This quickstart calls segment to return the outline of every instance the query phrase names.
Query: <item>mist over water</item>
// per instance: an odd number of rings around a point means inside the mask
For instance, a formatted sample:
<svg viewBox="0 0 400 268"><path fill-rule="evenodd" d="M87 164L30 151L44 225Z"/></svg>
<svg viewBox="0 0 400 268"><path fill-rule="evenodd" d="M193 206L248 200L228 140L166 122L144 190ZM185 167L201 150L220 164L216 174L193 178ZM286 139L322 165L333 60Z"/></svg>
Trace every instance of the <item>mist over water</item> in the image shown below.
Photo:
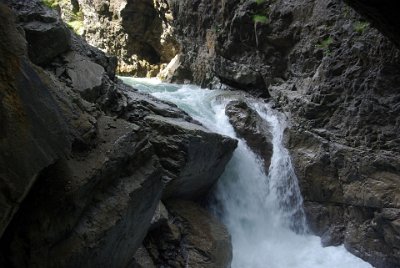
<svg viewBox="0 0 400 268"><path fill-rule="evenodd" d="M214 195L215 203L210 209L214 211L226 225L232 237L233 253L232 268L338 268L363 268L372 266L346 251L344 246L323 248L320 243L320 238L309 234L305 219L299 187L287 149L283 147L282 140L286 122L284 116L273 110L267 104L251 99L247 99L248 104L260 114L272 127L273 141L273 154L268 176L265 174L262 162L247 146L245 142L237 137L225 113L225 106L231 100L245 97L237 92L201 89L195 86L166 84L160 83L155 80L143 79L122 78L124 82L133 86L143 92L149 93L160 99L166 100L174 103L212 131L235 138L239 140L238 147L235 151L216 187Z"/></svg>

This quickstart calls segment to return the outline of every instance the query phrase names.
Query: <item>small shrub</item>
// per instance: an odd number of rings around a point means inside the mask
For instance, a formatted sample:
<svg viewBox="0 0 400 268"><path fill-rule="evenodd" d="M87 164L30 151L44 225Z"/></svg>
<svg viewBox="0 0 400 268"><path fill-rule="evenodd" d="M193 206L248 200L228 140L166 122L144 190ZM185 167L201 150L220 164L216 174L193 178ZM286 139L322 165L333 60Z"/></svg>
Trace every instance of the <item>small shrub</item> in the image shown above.
<svg viewBox="0 0 400 268"><path fill-rule="evenodd" d="M329 37L325 39L318 44L317 47L323 50L325 55L330 55L331 53L329 46L330 48L330 46L333 42L334 41L332 37Z"/></svg>
<svg viewBox="0 0 400 268"><path fill-rule="evenodd" d="M256 23L264 24L268 23L268 19L267 16L263 15L259 15L255 14L257 15L253 15L253 22Z"/></svg>
<svg viewBox="0 0 400 268"><path fill-rule="evenodd" d="M69 21L71 22L67 22L68 27L72 30L77 34L80 35L84 34L83 33L84 28L83 21Z"/></svg>
<svg viewBox="0 0 400 268"><path fill-rule="evenodd" d="M369 24L368 22L367 22L358 21L354 23L354 30L360 34L364 33L367 28L368 28Z"/></svg>
<svg viewBox="0 0 400 268"><path fill-rule="evenodd" d="M59 7L59 1L57 0L42 0L42 3L46 6L53 9L57 7L58 5Z"/></svg>

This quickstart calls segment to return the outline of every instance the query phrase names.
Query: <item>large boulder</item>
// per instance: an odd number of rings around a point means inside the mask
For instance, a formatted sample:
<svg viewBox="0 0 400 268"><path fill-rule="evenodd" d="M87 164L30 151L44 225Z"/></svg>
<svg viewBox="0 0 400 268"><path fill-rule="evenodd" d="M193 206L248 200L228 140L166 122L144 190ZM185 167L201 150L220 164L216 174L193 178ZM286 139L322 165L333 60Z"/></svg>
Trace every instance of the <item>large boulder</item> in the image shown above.
<svg viewBox="0 0 400 268"><path fill-rule="evenodd" d="M85 99L95 101L100 95L99 90L103 84L103 76L105 75L105 71L103 67L98 64L93 62L90 58L82 56L80 54L73 52L67 54L64 58L66 62L66 71L67 75L71 81L71 87L80 93Z"/></svg>
<svg viewBox="0 0 400 268"><path fill-rule="evenodd" d="M57 15L55 10L47 8L37 1L26 1L20 0L14 1L6 1L13 7L18 9L18 19L24 30L26 39L28 43L28 52L30 60L37 65L44 65L52 61L55 57L68 50L71 44L70 37L71 39L71 34L67 27Z"/></svg>
<svg viewBox="0 0 400 268"><path fill-rule="evenodd" d="M177 119L173 119L157 116L149 116L146 119L151 128L157 133L151 141L154 146L156 151L166 172L165 178L168 182L163 194L163 199L167 199L171 197L189 199L196 199L205 195L215 183L224 171L225 166L230 159L234 150L237 145L237 141L211 132L200 125Z"/></svg>
<svg viewBox="0 0 400 268"><path fill-rule="evenodd" d="M234 128L239 137L243 138L251 149L263 160L264 168L267 175L269 168L273 152L272 135L271 131L272 131L270 124L261 117L256 111L249 107L245 101L238 100L240 101L232 101L227 104L225 112L229 119L229 121Z"/></svg>

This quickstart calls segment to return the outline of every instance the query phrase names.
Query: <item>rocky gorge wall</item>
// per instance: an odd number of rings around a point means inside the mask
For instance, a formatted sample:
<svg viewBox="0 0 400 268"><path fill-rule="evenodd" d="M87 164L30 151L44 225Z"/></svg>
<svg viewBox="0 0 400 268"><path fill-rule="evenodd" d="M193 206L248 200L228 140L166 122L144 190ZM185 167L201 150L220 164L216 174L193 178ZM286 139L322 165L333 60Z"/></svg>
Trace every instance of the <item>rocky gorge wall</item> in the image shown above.
<svg viewBox="0 0 400 268"><path fill-rule="evenodd" d="M205 87L217 88L225 87L247 91L271 101L277 109L287 113L292 126L286 132L287 145L290 150L302 191L307 218L312 231L321 236L325 245L336 245L344 243L347 249L378 267L398 267L400 263L400 205L399 201L400 171L400 87L400 54L396 46L341 0L316 1L311 0L241 1L216 1L210 0L182 1L168 0L175 19L172 25L181 48L178 63L169 81L181 82L188 80ZM394 16L387 17L386 24L382 14L372 23L385 27ZM367 9L370 1L347 1ZM392 27L386 27L391 33L396 34ZM370 4L370 12L374 6Z"/></svg>
<svg viewBox="0 0 400 268"><path fill-rule="evenodd" d="M238 141L211 132L174 105L154 98L125 85L115 77L117 59L89 45L67 28L56 11L44 6L41 1L0 1L0 4L0 213L0 267L151 267L153 260L167 263L162 247L151 250L151 238L163 228L170 228L172 237L162 238L176 248L175 253L184 252L180 257L180 264L205 267L227 266L232 258L230 238L225 226L194 202L205 196L221 174Z"/></svg>
<svg viewBox="0 0 400 268"><path fill-rule="evenodd" d="M75 1L82 16L82 35L88 43L118 58L117 73L142 77L154 77L176 56L179 46L173 36L173 30L170 24L173 19L172 15L166 2L161 0L109 0L105 1L95 0L81 0ZM61 14L69 13L74 7L74 5L65 5L61 7Z"/></svg>
<svg viewBox="0 0 400 268"><path fill-rule="evenodd" d="M117 63L120 72L142 76L153 75L179 52L165 78L175 82L191 82L213 88L241 89L270 101L288 115L291 125L286 132L286 140L300 183L309 225L325 245L345 244L347 249L378 267L398 267L400 263L400 140L399 135L400 115L400 56L397 47L341 0L275 0L257 1L245 0L223 1L206 0L186 1L171 0L159 1L71 1L85 14L84 37L91 43L117 56L111 57L88 45L79 37L69 31L55 12L36 1L4 1L13 11L1 4L1 37L0 177L1 181L0 264L6 267L75 267L122 266L156 267L161 265L183 267L189 255L193 268L200 263L207 267L229 263L231 257L229 237L224 227L193 202L181 199L196 199L204 195L222 172L235 146L235 141L209 132L173 105L139 93L114 79ZM267 144L268 139L257 126L253 137L239 123L236 127L241 136ZM230 105L232 115L245 110L247 122L259 121L241 103ZM388 22L373 13L367 17L395 42L396 36L382 30ZM370 14L372 0L353 5ZM212 242L209 247L201 247L205 237ZM206 170L192 170L198 165ZM213 157L200 157L206 153Z"/></svg>

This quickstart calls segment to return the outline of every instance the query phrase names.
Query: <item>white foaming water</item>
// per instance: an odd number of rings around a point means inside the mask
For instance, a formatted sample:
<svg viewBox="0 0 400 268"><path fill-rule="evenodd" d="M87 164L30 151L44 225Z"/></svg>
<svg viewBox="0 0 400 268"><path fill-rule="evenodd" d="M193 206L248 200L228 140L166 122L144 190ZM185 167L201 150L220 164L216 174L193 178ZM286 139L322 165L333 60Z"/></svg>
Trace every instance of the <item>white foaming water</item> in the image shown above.
<svg viewBox="0 0 400 268"><path fill-rule="evenodd" d="M244 141L237 137L225 114L225 106L231 100L245 98L237 92L201 89L195 86L166 84L160 83L154 80L144 79L121 78L127 83L142 91L149 93L160 99L166 100L174 103L212 131L235 138L239 140L238 146L219 181L214 195L215 201L214 211L226 225L232 237L233 253L232 268L364 268L372 266L346 251L344 246L322 248L319 237L308 234L302 204L302 199L297 181L287 149L283 147L282 140L285 123L284 116L269 108L267 104L257 102L253 100L247 100L248 104L260 114L272 127L273 141L273 154L269 171L269 176L265 174L261 161L246 145Z"/></svg>

